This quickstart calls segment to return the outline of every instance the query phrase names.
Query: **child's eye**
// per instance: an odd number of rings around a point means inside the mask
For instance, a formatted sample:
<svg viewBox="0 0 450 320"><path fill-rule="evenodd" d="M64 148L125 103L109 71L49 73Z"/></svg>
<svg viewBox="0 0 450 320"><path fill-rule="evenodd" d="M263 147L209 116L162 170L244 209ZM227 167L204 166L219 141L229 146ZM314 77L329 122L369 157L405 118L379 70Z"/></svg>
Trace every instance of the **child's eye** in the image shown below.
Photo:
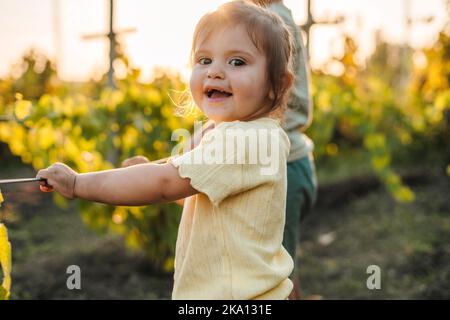
<svg viewBox="0 0 450 320"><path fill-rule="evenodd" d="M198 61L199 64L204 65L209 64L211 63L211 59L207 58L200 58Z"/></svg>
<svg viewBox="0 0 450 320"><path fill-rule="evenodd" d="M233 66L242 66L246 64L244 60L238 58L234 58L229 61L229 64Z"/></svg>

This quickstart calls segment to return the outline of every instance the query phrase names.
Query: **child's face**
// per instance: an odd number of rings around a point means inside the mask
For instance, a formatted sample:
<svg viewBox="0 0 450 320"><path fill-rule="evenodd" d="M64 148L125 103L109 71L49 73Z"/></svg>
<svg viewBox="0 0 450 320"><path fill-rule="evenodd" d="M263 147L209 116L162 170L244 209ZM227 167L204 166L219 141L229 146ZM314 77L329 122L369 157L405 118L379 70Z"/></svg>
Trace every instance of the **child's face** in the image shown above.
<svg viewBox="0 0 450 320"><path fill-rule="evenodd" d="M269 90L266 68L266 56L255 47L246 30L243 26L235 26L221 28L211 33L206 39L202 39L194 50L194 64L190 82L190 87L194 101L208 117L215 122L254 119L267 114L270 110L270 105L268 100Z"/></svg>

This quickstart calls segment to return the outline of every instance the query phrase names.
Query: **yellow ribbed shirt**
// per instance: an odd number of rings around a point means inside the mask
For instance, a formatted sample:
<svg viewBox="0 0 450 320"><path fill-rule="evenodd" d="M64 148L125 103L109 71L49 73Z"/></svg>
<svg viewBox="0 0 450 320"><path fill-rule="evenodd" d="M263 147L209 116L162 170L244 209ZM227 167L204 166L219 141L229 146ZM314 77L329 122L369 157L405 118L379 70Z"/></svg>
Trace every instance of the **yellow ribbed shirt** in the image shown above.
<svg viewBox="0 0 450 320"><path fill-rule="evenodd" d="M181 177L190 179L192 185L199 193L186 199L179 227L176 248L173 299L286 299L292 289L292 283L288 278L293 268L293 260L282 245L285 214L287 180L286 175L286 160L289 153L289 139L277 120L269 118L261 118L253 121L222 122L204 136L197 147L181 156L172 158L170 162L177 168Z"/></svg>

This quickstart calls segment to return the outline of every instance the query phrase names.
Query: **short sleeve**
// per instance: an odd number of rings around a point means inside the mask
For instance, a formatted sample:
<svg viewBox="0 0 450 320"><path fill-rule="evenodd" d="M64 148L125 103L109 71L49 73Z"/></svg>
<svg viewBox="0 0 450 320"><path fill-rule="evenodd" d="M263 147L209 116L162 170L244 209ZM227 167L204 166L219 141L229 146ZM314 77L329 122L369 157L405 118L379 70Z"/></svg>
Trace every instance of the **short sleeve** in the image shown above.
<svg viewBox="0 0 450 320"><path fill-rule="evenodd" d="M289 149L281 128L275 131L265 130L261 131L254 128L248 128L242 127L242 122L232 122L228 123L222 123L203 137L199 145L190 151L180 156L172 158L168 161L177 168L181 178L190 178L192 187L201 193L205 194L213 204L217 205L228 197L254 188L266 183L273 183L282 177L280 169L282 168L281 161L285 162Z"/></svg>

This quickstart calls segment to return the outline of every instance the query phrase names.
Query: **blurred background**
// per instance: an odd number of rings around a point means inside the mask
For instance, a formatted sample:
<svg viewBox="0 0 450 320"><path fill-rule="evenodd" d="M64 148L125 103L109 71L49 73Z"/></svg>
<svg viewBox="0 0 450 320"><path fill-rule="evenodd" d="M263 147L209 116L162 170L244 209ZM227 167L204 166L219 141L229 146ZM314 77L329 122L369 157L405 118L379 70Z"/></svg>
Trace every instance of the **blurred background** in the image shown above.
<svg viewBox="0 0 450 320"><path fill-rule="evenodd" d="M307 132L315 144L314 152L319 180L319 194L316 206L301 224L300 265L300 280L303 299L450 299L450 110L450 0L340 0L285 0L303 33L311 63L315 120ZM182 127L192 130L195 116L178 117L173 101L182 100L189 76L188 60L192 34L199 17L226 1L214 0L166 1L82 0L0 0L0 179L34 177L37 171L57 161L63 161L81 173L118 167L123 159L136 155L144 155L153 160L168 156L175 144L171 139L172 130ZM0 221L7 226L12 247L11 299L169 299L171 294L174 249L181 208L175 204L140 207L114 207L80 201L69 202L60 196L40 193L36 184L2 186L5 201L0 209ZM82 273L82 290L68 290L66 268L74 264L80 266ZM367 269L372 264L381 268L381 290L371 290L366 287Z"/></svg>

